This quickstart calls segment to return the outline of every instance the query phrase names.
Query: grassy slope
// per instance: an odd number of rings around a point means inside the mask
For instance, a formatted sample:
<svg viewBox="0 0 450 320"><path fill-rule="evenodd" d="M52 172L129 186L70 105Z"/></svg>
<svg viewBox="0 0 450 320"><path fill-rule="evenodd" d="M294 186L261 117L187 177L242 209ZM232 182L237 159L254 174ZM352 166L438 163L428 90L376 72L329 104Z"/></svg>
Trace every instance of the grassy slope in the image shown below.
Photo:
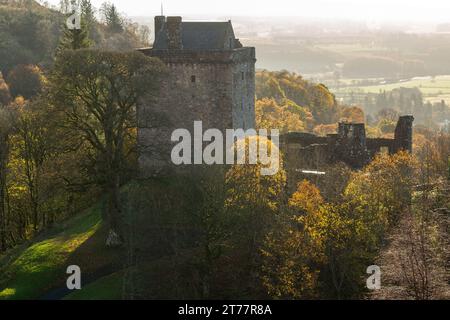
<svg viewBox="0 0 450 320"><path fill-rule="evenodd" d="M0 258L0 299L81 299L85 300L96 299L119 299L123 297L124 279L132 276L132 284L139 287L138 290L145 289L146 297L173 297L177 291L170 284L174 281L159 281L163 279L169 280L173 275L173 257L165 257L165 248L160 241L165 239L153 238L153 224L184 223L183 217L187 219L185 211L192 207L196 199L191 199L191 188L187 188L184 181L173 181L159 180L144 184L133 184L122 190L124 197L131 193L139 198L132 201L146 199L145 208L141 213L134 205L126 208L128 218L135 227L133 233L138 244L142 247L141 266L126 273L123 269L127 251L105 248L104 242L108 231L101 222L100 206L94 207L86 213L75 218L42 235L30 242L16 248ZM66 268L70 265L79 265L82 273L82 290L70 292L66 289ZM179 264L191 256L189 249L180 259ZM158 202L154 199L166 199ZM151 214L155 212L162 213L158 215Z"/></svg>
<svg viewBox="0 0 450 320"><path fill-rule="evenodd" d="M51 289L65 284L64 280L67 276L65 270L68 265L79 263L83 273L93 267L82 263L89 260L91 265L94 263L92 259L93 253L87 254L82 253L100 245L104 239L102 233L100 211L99 207L95 207L85 214L75 218L56 230L40 237L41 239L46 236L44 240L38 240L26 249L19 248L11 262L7 264L3 269L0 265L0 299L34 299L39 298ZM105 254L100 254L98 258L103 265L111 262L110 252L105 249Z"/></svg>

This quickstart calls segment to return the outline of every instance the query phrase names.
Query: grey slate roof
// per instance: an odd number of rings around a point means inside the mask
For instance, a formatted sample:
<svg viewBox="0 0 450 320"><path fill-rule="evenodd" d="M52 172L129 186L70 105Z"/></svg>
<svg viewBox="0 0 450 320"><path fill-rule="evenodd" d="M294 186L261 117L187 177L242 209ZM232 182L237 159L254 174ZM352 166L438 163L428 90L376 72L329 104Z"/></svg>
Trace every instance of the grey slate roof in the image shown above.
<svg viewBox="0 0 450 320"><path fill-rule="evenodd" d="M232 27L230 22L182 22L182 39L183 49L190 50L221 50L225 49L225 45L228 41L227 37L232 37L233 41L235 39ZM156 37L153 48L159 50L164 50L168 48L168 41L167 37L166 26L163 27Z"/></svg>

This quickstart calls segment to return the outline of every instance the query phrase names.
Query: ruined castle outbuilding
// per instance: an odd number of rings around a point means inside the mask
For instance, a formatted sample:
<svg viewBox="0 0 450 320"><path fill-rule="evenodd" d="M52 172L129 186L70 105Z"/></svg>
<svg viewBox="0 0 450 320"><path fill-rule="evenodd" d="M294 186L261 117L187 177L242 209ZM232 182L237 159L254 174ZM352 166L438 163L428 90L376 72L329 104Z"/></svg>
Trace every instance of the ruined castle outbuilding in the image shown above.
<svg viewBox="0 0 450 320"><path fill-rule="evenodd" d="M322 136L318 136L309 133L293 132L285 134L280 137L280 148L285 157L285 167L288 172L289 180L296 182L309 177L305 172L323 172L327 166L338 163L342 163L355 170L361 169L372 161L375 156L381 152L385 152L389 154L394 154L402 150L412 153L413 127L414 117L410 115L399 117L395 132L394 139L382 138L366 138L365 124L361 123L338 123L338 133Z"/></svg>

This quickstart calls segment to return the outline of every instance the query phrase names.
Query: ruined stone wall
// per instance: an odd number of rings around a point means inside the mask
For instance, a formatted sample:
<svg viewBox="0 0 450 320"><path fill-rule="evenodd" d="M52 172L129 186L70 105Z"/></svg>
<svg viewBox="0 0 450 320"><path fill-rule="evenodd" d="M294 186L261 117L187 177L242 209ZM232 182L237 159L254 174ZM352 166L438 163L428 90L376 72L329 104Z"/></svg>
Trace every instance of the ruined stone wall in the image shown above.
<svg viewBox="0 0 450 320"><path fill-rule="evenodd" d="M413 124L414 118L411 116L401 116L398 122L395 135L395 139L375 138L366 138L365 128L365 124L340 123L338 133L322 137L307 133L291 132L280 137L280 148L283 154L285 168L288 173L288 186L295 187L296 183L306 176L301 174L301 170L309 170L326 171L326 166L340 163L344 163L352 169L360 169L372 161L375 156L385 147L389 154L394 154L402 149L412 153Z"/></svg>
<svg viewBox="0 0 450 320"><path fill-rule="evenodd" d="M331 150L333 156L333 160L338 161L343 161L353 168L359 169L368 163L369 159L366 143L366 138L365 125L360 123L356 124L352 123L339 123L338 132L336 139L332 145Z"/></svg>
<svg viewBox="0 0 450 320"><path fill-rule="evenodd" d="M380 138L368 138L366 142L367 144L367 149L369 153L370 158L375 158L376 154L382 152L382 148L386 148L389 154L393 154L394 152L394 140L392 139Z"/></svg>
<svg viewBox="0 0 450 320"><path fill-rule="evenodd" d="M176 143L171 142L171 134L175 129L183 128L193 132L194 121L202 121L204 129L213 128L232 128L231 103L231 85L232 79L229 66L225 64L192 64L172 63L168 65L169 75L162 83L158 100L154 103L142 103L138 109L138 144L140 148L140 155L139 160L141 171L147 173L157 172L164 166L170 164L170 156L172 148Z"/></svg>
<svg viewBox="0 0 450 320"><path fill-rule="evenodd" d="M413 127L414 117L410 115L408 116L404 116L400 117L395 130L394 147L394 153L402 150L412 152L413 136Z"/></svg>
<svg viewBox="0 0 450 320"><path fill-rule="evenodd" d="M330 157L329 146L326 144L312 144L303 146L302 144L296 143L291 143L286 145L282 145L281 150L283 158L283 164L288 178L287 181L287 187L290 193L296 190L297 183L305 179L309 179L312 177L303 171L312 171L314 170L319 171L324 170L331 160Z"/></svg>

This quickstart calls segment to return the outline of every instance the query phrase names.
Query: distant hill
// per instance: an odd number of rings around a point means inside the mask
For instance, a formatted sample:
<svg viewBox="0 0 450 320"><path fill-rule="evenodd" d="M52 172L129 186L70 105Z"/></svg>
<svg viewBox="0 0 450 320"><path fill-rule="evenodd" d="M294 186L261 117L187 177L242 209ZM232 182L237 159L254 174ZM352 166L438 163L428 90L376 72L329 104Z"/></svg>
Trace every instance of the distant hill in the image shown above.
<svg viewBox="0 0 450 320"><path fill-rule="evenodd" d="M37 64L45 66L51 61L54 51L58 43L64 18L62 14L57 11L42 6L35 1L31 0L13 1L15 0L0 0L0 70L4 75L13 67L18 64Z"/></svg>
<svg viewBox="0 0 450 320"><path fill-rule="evenodd" d="M15 66L19 64L35 64L46 70L52 61L61 36L64 30L65 20L65 15L57 10L41 5L33 0L0 0L0 70L5 76ZM114 30L107 25L96 20L92 21L89 32L93 47L107 50L120 51L128 51L145 45L149 33L148 29L134 23L125 17L118 15L122 25L119 31Z"/></svg>

